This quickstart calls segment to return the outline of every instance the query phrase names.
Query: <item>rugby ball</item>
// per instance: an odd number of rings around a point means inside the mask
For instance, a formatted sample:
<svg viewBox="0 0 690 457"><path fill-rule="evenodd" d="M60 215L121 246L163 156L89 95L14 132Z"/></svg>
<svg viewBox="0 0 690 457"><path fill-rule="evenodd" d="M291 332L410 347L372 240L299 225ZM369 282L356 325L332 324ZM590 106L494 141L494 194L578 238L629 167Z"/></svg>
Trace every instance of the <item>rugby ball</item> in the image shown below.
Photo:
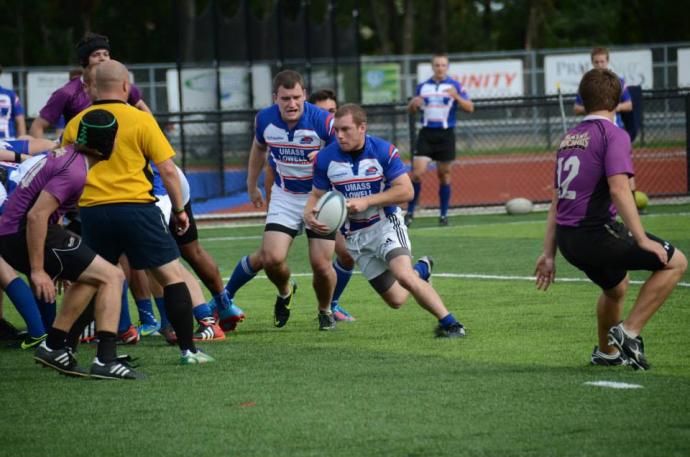
<svg viewBox="0 0 690 457"><path fill-rule="evenodd" d="M183 202L183 205L186 205L190 200L190 188L189 183L186 177L180 168L176 166L177 171L180 182L180 189Z"/></svg>
<svg viewBox="0 0 690 457"><path fill-rule="evenodd" d="M334 191L329 191L324 194L317 202L315 207L316 211L315 216L316 220L330 228L331 233L339 229L345 222L347 218L347 212L346 201L341 193Z"/></svg>
<svg viewBox="0 0 690 457"><path fill-rule="evenodd" d="M515 198L508 201L505 206L506 212L511 215L529 214L533 209L533 205L531 201L525 198Z"/></svg>

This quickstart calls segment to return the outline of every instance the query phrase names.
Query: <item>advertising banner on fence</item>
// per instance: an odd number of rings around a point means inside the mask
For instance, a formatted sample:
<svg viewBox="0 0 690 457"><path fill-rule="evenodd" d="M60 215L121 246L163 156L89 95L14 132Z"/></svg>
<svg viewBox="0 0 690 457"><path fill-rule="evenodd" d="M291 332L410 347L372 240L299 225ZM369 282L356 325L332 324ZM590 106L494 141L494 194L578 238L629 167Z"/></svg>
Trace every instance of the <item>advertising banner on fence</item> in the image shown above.
<svg viewBox="0 0 690 457"><path fill-rule="evenodd" d="M449 75L460 82L472 99L503 97L524 96L523 71L523 61L518 59L497 60L464 62L450 62L449 69ZM430 63L420 63L417 67L417 74L418 82L424 81L432 76L433 72Z"/></svg>
<svg viewBox="0 0 690 457"><path fill-rule="evenodd" d="M677 59L678 75L678 87L690 87L690 48L685 48L683 49L678 49Z"/></svg>
<svg viewBox="0 0 690 457"><path fill-rule="evenodd" d="M368 64L364 63L361 72L362 104L369 104L392 103L400 101L400 84L401 80L400 73L400 65L396 63L380 64Z"/></svg>
<svg viewBox="0 0 690 457"><path fill-rule="evenodd" d="M189 68L182 70L182 94L184 111L207 111L216 109L216 71L212 68ZM249 109L249 79L246 67L238 66L220 67L220 107L225 110L234 109ZM254 91L254 108L260 108L271 104L271 73L268 65L254 65L252 72L252 84ZM166 71L166 79L169 111L175 112L180 110L177 70L172 69Z"/></svg>
<svg viewBox="0 0 690 457"><path fill-rule="evenodd" d="M559 83L563 94L576 93L582 75L592 68L590 53L585 53L574 54L552 55L544 57L544 65L545 91L548 95L557 93L557 87ZM615 51L610 53L610 63L609 68L625 79L626 85L639 85L644 89L653 89L653 70L651 49L631 51Z"/></svg>
<svg viewBox="0 0 690 457"><path fill-rule="evenodd" d="M54 91L61 87L69 81L69 74L66 70L61 72L29 72L27 75L27 99L26 104L27 116L32 117L38 116L40 110L44 107L50 96Z"/></svg>

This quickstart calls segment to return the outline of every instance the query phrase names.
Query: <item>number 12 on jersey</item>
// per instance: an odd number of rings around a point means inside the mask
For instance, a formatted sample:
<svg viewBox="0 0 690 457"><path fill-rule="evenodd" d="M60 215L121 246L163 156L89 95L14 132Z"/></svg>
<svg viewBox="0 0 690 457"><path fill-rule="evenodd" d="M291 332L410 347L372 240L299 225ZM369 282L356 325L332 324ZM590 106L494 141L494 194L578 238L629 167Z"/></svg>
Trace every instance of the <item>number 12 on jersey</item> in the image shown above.
<svg viewBox="0 0 690 457"><path fill-rule="evenodd" d="M558 195L559 199L563 199L574 200L576 197L576 191L567 189L578 174L580 166L580 159L576 156L571 156L566 159L564 158L558 158L557 163L557 173Z"/></svg>

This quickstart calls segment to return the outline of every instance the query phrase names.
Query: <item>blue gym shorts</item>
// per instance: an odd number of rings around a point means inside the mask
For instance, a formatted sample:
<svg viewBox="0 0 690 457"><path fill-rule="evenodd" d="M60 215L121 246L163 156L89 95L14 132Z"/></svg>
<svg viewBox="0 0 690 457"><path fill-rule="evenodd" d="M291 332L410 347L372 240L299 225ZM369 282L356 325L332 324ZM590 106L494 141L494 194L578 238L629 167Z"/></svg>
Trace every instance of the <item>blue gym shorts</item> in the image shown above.
<svg viewBox="0 0 690 457"><path fill-rule="evenodd" d="M113 264L117 264L119 257L124 253L127 257L132 268L140 270L159 267L179 258L180 254L177 245L170 232L161 210L153 203L119 203L80 208L80 215L82 223L82 240L97 253Z"/></svg>

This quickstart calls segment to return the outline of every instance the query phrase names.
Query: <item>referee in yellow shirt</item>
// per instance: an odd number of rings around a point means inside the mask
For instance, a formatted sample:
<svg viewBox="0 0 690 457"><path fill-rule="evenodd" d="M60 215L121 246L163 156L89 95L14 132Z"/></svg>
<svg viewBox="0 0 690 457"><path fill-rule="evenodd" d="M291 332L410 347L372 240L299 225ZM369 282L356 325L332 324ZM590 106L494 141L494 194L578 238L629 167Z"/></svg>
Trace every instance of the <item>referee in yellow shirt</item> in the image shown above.
<svg viewBox="0 0 690 457"><path fill-rule="evenodd" d="M89 170L85 187L79 203L84 242L111 263L116 264L121 254L126 254L132 268L149 270L164 288L166 312L178 338L182 364L194 364L210 362L215 359L195 348L193 341L193 324L192 303L188 288L184 282L179 257L179 251L162 213L155 203L153 192L153 175L150 165L151 161L156 164L173 205L173 221L178 233L184 233L190 225L182 202L179 179L172 158L175 153L151 114L139 110L126 103L130 88L129 75L125 66L117 61L111 60L100 63L93 71L93 86L98 98L92 105L73 118L64 129L63 144L76 143L79 123L84 114L94 109L103 109L113 114L119 126L112 154L109 160L101 161Z"/></svg>

